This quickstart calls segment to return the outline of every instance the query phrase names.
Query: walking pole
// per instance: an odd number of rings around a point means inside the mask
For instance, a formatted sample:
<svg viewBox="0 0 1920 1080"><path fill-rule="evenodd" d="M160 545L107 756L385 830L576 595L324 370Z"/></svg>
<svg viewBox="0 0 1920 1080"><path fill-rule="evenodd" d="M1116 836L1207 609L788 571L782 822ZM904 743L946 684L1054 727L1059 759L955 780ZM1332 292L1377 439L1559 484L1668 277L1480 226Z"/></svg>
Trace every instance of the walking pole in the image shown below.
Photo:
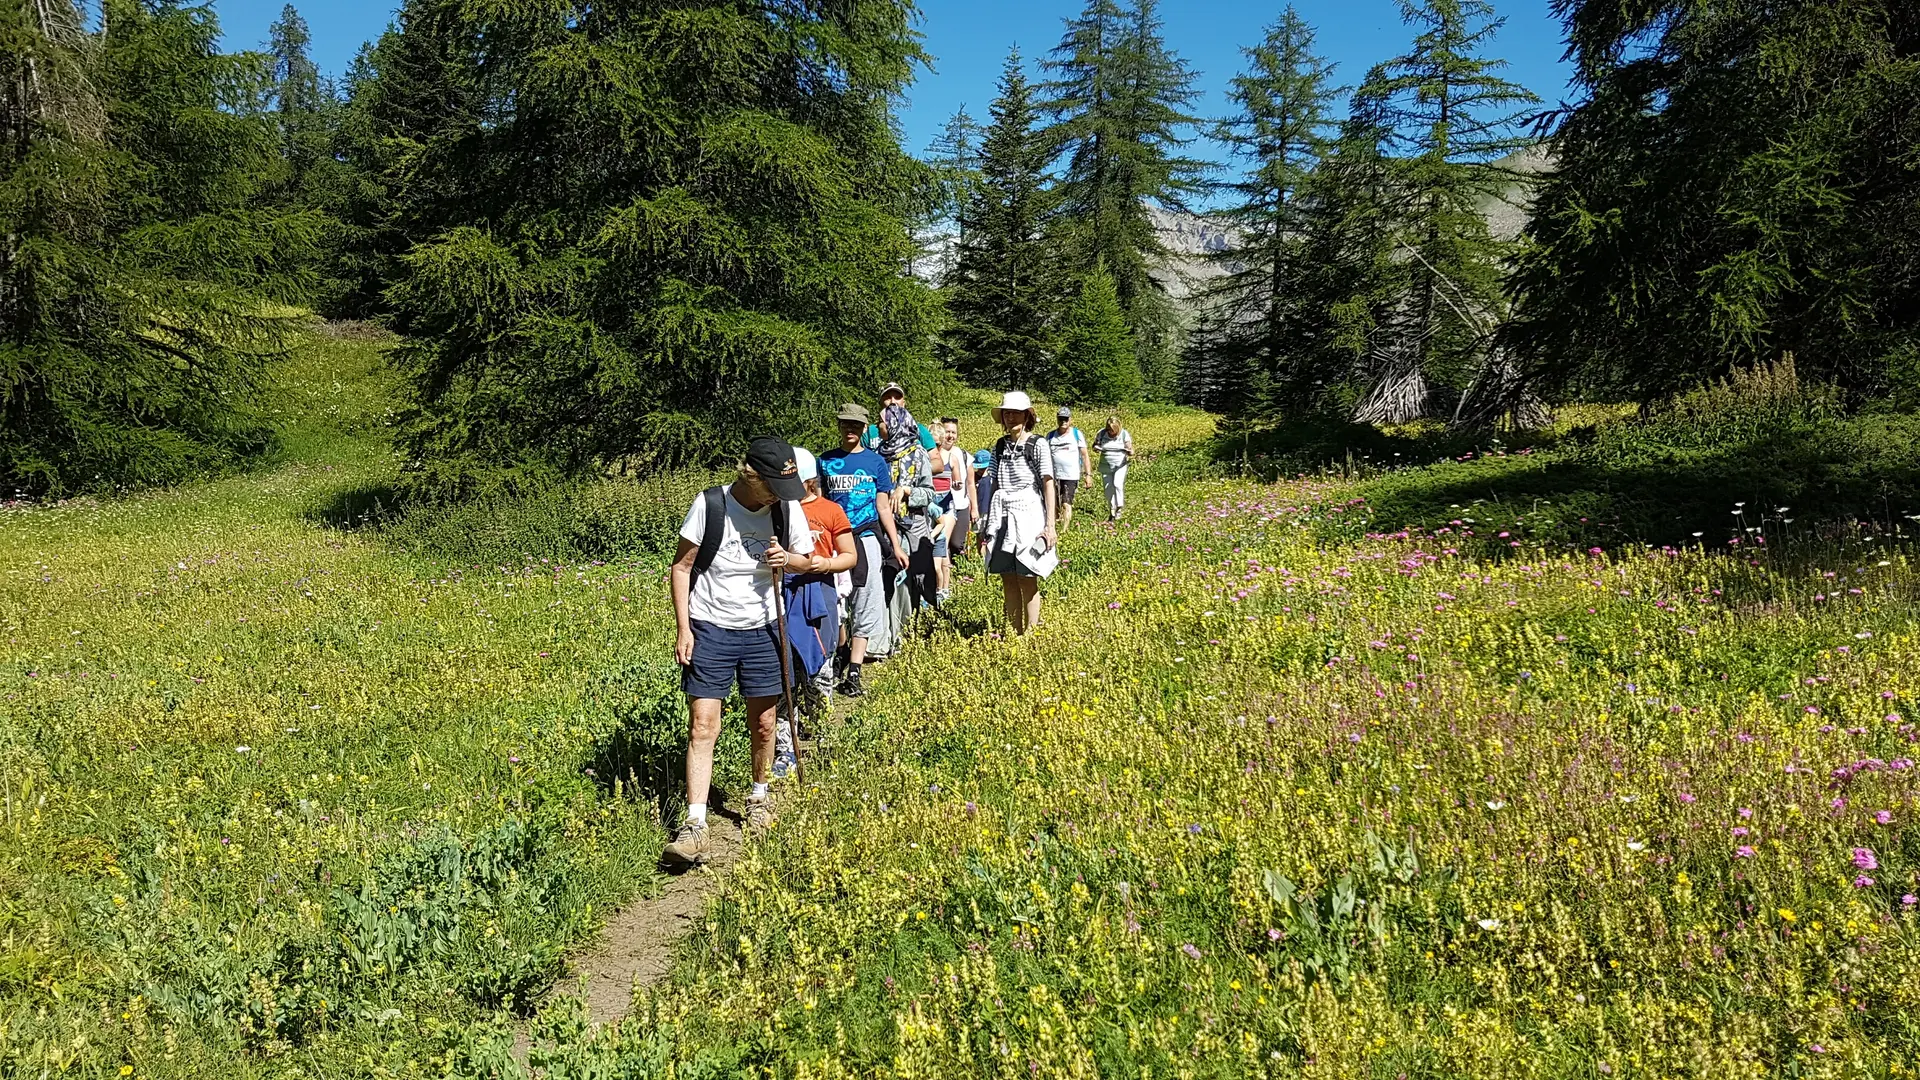
<svg viewBox="0 0 1920 1080"><path fill-rule="evenodd" d="M783 698L792 733L794 751L796 780L804 787L804 769L802 763L801 743L802 733L800 717L794 705L792 684L791 651L785 619L784 591L785 567L775 570L774 596L780 653ZM784 510L785 504L779 503Z"/></svg>

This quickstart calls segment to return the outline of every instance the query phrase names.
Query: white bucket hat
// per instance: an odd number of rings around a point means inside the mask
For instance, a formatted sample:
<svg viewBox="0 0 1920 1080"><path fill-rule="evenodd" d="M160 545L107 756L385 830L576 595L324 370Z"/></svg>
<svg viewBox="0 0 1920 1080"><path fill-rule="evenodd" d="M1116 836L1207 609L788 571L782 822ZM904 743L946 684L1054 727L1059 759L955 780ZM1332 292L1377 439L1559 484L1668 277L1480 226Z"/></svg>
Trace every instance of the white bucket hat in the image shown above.
<svg viewBox="0 0 1920 1080"><path fill-rule="evenodd" d="M1024 391L1010 391L1005 393L999 409L1025 412L1033 409L1032 401Z"/></svg>

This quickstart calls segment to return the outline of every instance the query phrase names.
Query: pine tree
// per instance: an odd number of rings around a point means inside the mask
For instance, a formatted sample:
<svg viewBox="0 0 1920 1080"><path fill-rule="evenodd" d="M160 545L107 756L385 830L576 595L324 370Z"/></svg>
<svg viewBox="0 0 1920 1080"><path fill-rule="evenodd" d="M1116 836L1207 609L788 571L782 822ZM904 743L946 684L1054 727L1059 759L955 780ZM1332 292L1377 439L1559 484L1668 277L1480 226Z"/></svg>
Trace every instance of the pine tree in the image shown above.
<svg viewBox="0 0 1920 1080"><path fill-rule="evenodd" d="M1072 268L1083 275L1099 264L1112 276L1138 350L1146 394L1169 397L1174 389L1178 316L1154 274L1167 259L1150 205L1185 211L1188 199L1201 189L1206 166L1182 153L1197 119L1187 110L1197 97L1192 70L1165 45L1156 0L1136 0L1128 9L1111 0L1089 0L1079 17L1068 21L1066 34L1046 66L1056 77L1043 88L1048 97L1044 107L1056 120L1049 134L1068 163L1059 188L1058 231Z"/></svg>
<svg viewBox="0 0 1920 1080"><path fill-rule="evenodd" d="M449 1L414 8L441 26L406 21L382 58L383 109L398 121L412 105L446 93L452 109L421 110L393 197L400 230L433 229L403 255L400 278L388 289L396 328L411 339L398 358L413 392L401 424L411 486L434 492L627 463L643 469L719 462L737 453L752 433L811 433L846 394L868 394L883 375L910 379L929 371L934 308L926 286L904 273L912 253L907 223L928 172L899 149L890 105L922 60L904 0L845 0L831 5L766 8L729 3L477 5ZM400 79L402 65L418 62L425 77Z"/></svg>
<svg viewBox="0 0 1920 1080"><path fill-rule="evenodd" d="M318 69L310 58L310 34L307 24L292 4L287 4L270 30L269 54L272 59L273 92L283 154L289 169L288 187L297 191L303 187L308 175L327 154L330 139L325 116L327 102Z"/></svg>
<svg viewBox="0 0 1920 1080"><path fill-rule="evenodd" d="M1057 400L1102 404L1115 404L1138 399L1141 387L1136 351L1122 313L1114 280L1098 265L1083 281L1078 297L1066 313L1062 323L1059 354L1046 391Z"/></svg>
<svg viewBox="0 0 1920 1080"><path fill-rule="evenodd" d="M1528 144L1517 108L1538 103L1535 95L1498 75L1506 62L1480 55L1502 24L1486 0L1401 0L1405 21L1423 28L1408 53L1384 66L1382 121L1400 154L1397 171L1403 218L1399 254L1409 262L1410 290L1404 305L1376 343L1369 390L1355 415L1366 422L1402 423L1434 411L1436 386L1457 397L1490 358L1491 334L1502 316L1503 262L1510 248L1491 237L1482 206L1505 195L1521 178L1497 161Z"/></svg>
<svg viewBox="0 0 1920 1080"><path fill-rule="evenodd" d="M947 122L940 133L928 147L923 159L932 169L938 185L939 197L937 222L957 227L979 181L981 141L985 133L983 127L962 107Z"/></svg>
<svg viewBox="0 0 1920 1080"><path fill-rule="evenodd" d="M1556 163L1537 194L1525 252L1513 277L1514 318L1505 335L1523 361L1524 377L1544 393L1651 402L1739 367L1793 352L1798 372L1868 394L1879 392L1920 354L1920 170L1920 60L1920 5L1896 0L1791 0L1770 4L1656 0L1632 5L1566 0L1555 7L1566 23L1580 103L1559 113L1550 146Z"/></svg>
<svg viewBox="0 0 1920 1080"><path fill-rule="evenodd" d="M1313 31L1290 6L1258 46L1244 51L1250 66L1230 84L1229 98L1239 111L1216 127L1215 138L1249 163L1245 176L1227 187L1239 200L1216 215L1228 228L1234 242L1209 258L1227 270L1200 298L1205 324L1195 355L1206 365L1202 375L1189 363L1189 375L1204 382L1187 396L1205 407L1235 415L1273 413L1283 392L1312 368L1307 359L1326 345L1328 313L1303 306L1307 228L1310 208L1306 195L1317 167L1331 147L1329 107L1338 92L1327 85L1333 69L1313 52Z"/></svg>
<svg viewBox="0 0 1920 1080"><path fill-rule="evenodd" d="M1043 230L1049 210L1048 144L1037 128L1038 116L1017 49L1007 57L980 152L979 177L959 221L960 233L953 266L942 289L950 322L942 343L950 363L976 385L1014 387L1043 384L1052 353L1051 334L1061 297L1052 249Z"/></svg>
<svg viewBox="0 0 1920 1080"><path fill-rule="evenodd" d="M272 130L259 108L268 80L258 56L220 54L217 25L208 9L111 0L101 8L102 30L90 34L72 2L56 1L8 8L0 19L0 157L7 179L0 194L0 483L38 494L171 482L234 462L266 445L271 433L256 407L264 364L282 345L286 319L268 313L261 295L291 296L308 287L319 226L313 215L281 212L261 202L275 160Z"/></svg>
<svg viewBox="0 0 1920 1080"><path fill-rule="evenodd" d="M448 146L482 125L484 104L482 60L456 0L403 0L392 27L359 52L345 79L346 96L333 131L333 155L345 164L338 211L347 237L336 257L344 288L335 305L344 313L366 318L389 311L385 293L403 274L401 259L413 246L464 220L462 186L414 168L431 145Z"/></svg>

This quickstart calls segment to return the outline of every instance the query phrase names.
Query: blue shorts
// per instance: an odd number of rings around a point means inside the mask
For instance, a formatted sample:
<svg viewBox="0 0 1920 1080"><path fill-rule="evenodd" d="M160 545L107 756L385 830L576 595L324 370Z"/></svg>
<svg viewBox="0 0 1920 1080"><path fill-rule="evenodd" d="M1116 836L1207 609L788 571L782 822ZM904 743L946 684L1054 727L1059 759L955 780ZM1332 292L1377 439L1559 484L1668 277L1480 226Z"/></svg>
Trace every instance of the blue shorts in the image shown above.
<svg viewBox="0 0 1920 1080"><path fill-rule="evenodd" d="M750 630L730 630L699 620L691 620L690 625L694 640L692 660L683 670L682 687L684 693L693 698L728 699L737 680L742 696L748 698L777 698L783 693L777 629L773 624Z"/></svg>

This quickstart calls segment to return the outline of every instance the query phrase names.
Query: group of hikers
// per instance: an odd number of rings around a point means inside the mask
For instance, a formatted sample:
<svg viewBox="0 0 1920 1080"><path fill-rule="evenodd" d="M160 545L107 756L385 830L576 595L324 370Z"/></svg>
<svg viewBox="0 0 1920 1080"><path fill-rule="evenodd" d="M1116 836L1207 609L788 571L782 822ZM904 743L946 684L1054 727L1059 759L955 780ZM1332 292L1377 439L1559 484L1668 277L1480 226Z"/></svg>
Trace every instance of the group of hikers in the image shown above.
<svg viewBox="0 0 1920 1080"><path fill-rule="evenodd" d="M798 769L793 716L825 717L834 694L863 695L863 666L896 650L915 612L949 601L955 561L976 557L1002 582L1006 625L1022 635L1040 622L1040 582L1058 566L1058 536L1071 522L1076 491L1098 460L1111 521L1122 517L1134 438L1114 416L1089 440L1062 406L1053 431L1039 431L1037 409L1025 392L1006 392L994 414L1003 433L991 450L962 450L959 420L946 416L930 426L914 419L899 383L883 389L877 418L859 403L844 404L837 412L838 444L817 455L773 436L753 439L733 483L701 492L688 511L669 578L677 626L675 653L690 711L686 817L664 854L681 865L703 863L710 851L706 806L724 702L736 685L744 699L752 746L752 785L744 817L749 830L764 829L774 821L769 783Z"/></svg>

